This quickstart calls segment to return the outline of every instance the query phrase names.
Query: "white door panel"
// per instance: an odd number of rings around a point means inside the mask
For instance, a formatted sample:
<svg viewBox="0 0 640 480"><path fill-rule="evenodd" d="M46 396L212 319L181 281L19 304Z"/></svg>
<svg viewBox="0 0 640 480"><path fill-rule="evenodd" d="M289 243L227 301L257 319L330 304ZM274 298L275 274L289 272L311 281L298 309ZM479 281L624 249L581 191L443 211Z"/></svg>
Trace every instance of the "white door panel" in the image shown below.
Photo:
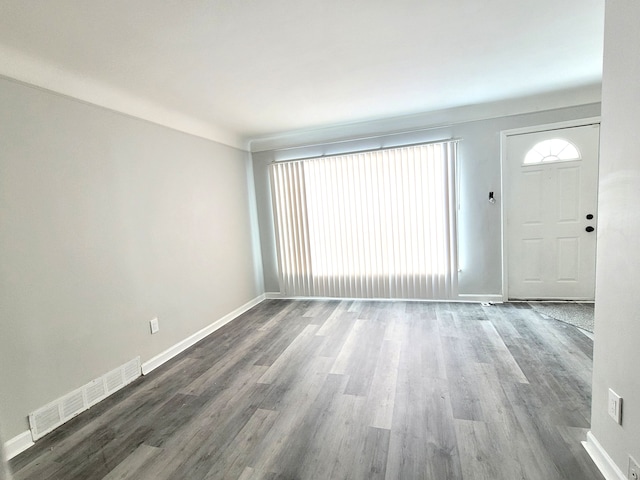
<svg viewBox="0 0 640 480"><path fill-rule="evenodd" d="M505 201L507 217L507 279L508 297L512 299L569 299L594 300L596 232L586 232L586 226L596 227L598 145L599 129L597 125L585 126L507 136L505 172ZM541 147L541 142L552 139L565 140L577 148L580 158L574 159L566 153L555 157L560 142L548 143L548 152ZM524 164L528 153L536 146L546 160ZM590 221L586 215L594 215Z"/></svg>

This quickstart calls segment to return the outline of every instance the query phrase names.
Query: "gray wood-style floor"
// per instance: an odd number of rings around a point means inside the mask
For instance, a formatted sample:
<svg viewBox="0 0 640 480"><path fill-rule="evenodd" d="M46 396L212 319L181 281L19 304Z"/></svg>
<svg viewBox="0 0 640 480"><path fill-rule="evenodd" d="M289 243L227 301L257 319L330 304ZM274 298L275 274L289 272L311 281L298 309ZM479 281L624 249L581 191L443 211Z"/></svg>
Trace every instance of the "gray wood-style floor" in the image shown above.
<svg viewBox="0 0 640 480"><path fill-rule="evenodd" d="M581 445L589 426L592 341L572 326L542 317L524 303L484 307L477 304L353 301L301 301L267 300L171 361L61 427L11 462L17 480L146 479L435 479L541 480L603 479Z"/></svg>

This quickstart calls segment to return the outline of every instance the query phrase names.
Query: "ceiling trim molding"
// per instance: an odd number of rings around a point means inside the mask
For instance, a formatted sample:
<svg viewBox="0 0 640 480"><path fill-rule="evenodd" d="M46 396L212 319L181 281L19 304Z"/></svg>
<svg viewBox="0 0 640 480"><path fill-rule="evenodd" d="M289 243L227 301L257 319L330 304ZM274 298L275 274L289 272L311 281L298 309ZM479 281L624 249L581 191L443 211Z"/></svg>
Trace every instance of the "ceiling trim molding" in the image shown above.
<svg viewBox="0 0 640 480"><path fill-rule="evenodd" d="M88 77L68 71L42 60L30 57L0 44L0 76L10 80L93 105L189 134L242 150L248 150L248 144L238 135L230 131L151 102Z"/></svg>
<svg viewBox="0 0 640 480"><path fill-rule="evenodd" d="M374 136L399 134L411 131L436 129L458 124L524 114L562 109L601 103L601 84L599 83L572 89L475 105L470 105L410 115L316 128L304 129L244 139L252 153L323 144L330 142L346 142Z"/></svg>

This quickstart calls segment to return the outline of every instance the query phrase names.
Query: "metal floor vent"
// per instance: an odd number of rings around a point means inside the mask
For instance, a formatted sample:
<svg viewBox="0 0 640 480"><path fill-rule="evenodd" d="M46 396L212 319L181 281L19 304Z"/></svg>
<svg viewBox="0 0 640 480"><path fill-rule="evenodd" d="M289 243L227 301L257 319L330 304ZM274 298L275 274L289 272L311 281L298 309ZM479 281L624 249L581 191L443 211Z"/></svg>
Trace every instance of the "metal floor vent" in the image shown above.
<svg viewBox="0 0 640 480"><path fill-rule="evenodd" d="M29 415L29 423L32 437L35 441L105 398L141 376L141 365L140 356L123 365L93 380L82 387L62 397L35 411Z"/></svg>

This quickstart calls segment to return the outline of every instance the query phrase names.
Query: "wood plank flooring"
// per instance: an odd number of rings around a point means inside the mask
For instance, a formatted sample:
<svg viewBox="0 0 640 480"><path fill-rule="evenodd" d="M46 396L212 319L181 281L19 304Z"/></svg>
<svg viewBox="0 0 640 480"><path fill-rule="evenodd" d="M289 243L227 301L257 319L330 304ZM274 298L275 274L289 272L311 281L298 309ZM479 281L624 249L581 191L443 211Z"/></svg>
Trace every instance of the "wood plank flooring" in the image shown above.
<svg viewBox="0 0 640 480"><path fill-rule="evenodd" d="M508 480L603 479L580 444L589 428L592 341L572 326L540 316L526 304L495 305L413 302L267 300L177 357L56 430L11 462L16 480L174 479L361 479Z"/></svg>

